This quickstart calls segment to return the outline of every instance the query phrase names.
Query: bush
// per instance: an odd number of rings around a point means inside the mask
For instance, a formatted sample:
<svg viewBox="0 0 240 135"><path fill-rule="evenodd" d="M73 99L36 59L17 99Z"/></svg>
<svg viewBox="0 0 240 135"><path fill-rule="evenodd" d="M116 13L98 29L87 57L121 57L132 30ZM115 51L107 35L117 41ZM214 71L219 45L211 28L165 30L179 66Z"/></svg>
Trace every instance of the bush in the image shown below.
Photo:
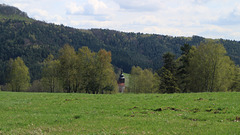
<svg viewBox="0 0 240 135"><path fill-rule="evenodd" d="M30 92L45 92L43 90L43 86L40 80L35 80L34 82L33 80L32 86L27 90Z"/></svg>

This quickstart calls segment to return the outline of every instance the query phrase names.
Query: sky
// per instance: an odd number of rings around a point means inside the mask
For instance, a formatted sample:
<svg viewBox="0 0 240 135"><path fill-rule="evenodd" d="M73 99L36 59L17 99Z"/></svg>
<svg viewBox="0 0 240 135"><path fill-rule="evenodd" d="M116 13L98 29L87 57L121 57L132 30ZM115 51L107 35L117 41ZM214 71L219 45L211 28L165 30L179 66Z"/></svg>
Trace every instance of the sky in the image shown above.
<svg viewBox="0 0 240 135"><path fill-rule="evenodd" d="M49 23L61 24L72 27L82 29L100 28L116 30L126 32L135 32L176 36L181 36L190 37L194 35L202 36L208 38L212 38L216 39L220 38L240 41L240 0L0 0L0 3L14 6L27 13L29 17Z"/></svg>

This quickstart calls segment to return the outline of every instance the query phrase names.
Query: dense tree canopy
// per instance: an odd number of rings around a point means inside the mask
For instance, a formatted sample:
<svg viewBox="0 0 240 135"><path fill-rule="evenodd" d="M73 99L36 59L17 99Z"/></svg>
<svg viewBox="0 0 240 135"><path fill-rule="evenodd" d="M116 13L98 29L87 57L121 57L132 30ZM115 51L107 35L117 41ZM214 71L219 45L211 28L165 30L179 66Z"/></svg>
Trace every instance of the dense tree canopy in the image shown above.
<svg viewBox="0 0 240 135"><path fill-rule="evenodd" d="M130 83L129 92L136 93L151 93L158 92L159 80L158 75L153 73L151 69L141 69L138 65L137 67L133 66L131 72L131 74L129 82Z"/></svg>
<svg viewBox="0 0 240 135"><path fill-rule="evenodd" d="M68 93L72 92L75 88L76 91L78 85L77 78L77 56L75 51L73 47L69 45L65 45L61 50L60 48L60 55L59 59L60 63L59 74L60 72L60 77L63 82L64 89L67 90Z"/></svg>
<svg viewBox="0 0 240 135"><path fill-rule="evenodd" d="M51 24L35 20L30 18L23 12L13 7L0 7L0 85L5 85L8 81L8 62L10 58L15 59L20 56L29 69L29 74L32 82L37 85L44 82L47 90L54 92L58 89L68 92L82 92L83 89L90 93L100 93L100 90L113 90L115 87L115 81L111 81L114 75L113 68L122 68L125 72L130 73L132 67L137 66L141 67L141 74L145 74L148 78L152 78L152 74L158 80L159 86L157 92L168 92L168 86L174 87L175 90L169 90L172 92L224 91L229 89L235 91L240 87L238 82L240 81L239 68L234 65L240 63L240 42L220 39L214 40L197 36L187 37L176 37L153 34L131 33L122 32L104 29L94 29L86 30L76 29L60 25ZM155 71L158 71L160 78L156 77ZM137 89L141 91L149 92L149 89L144 90ZM151 73L144 69L152 69ZM111 76L105 76L107 72ZM157 86L154 82L153 88ZM132 90L137 91L133 86ZM136 70L138 75L140 71ZM176 56L177 60L172 56ZM63 84L60 88L59 84ZM55 74L56 70L58 74Z"/></svg>
<svg viewBox="0 0 240 135"><path fill-rule="evenodd" d="M61 82L62 83L62 87L67 93L74 92L79 92L94 93L94 94L107 92L116 90L116 82L115 75L113 67L111 63L111 52L107 52L106 50L102 49L98 51L98 53L93 52L87 47L79 48L77 53L72 46L66 44L60 51L60 55L58 60L53 60L53 56L51 55L43 61L48 64L43 68L43 72L46 74L43 79L47 80L48 84L50 87L51 92L55 92L54 88Z"/></svg>
<svg viewBox="0 0 240 135"><path fill-rule="evenodd" d="M234 72L234 65L233 61L230 60L229 56L226 56L226 51L223 45L214 43L212 42L207 42L209 43L204 43L200 44L197 48L192 50L193 56L190 60L189 66L188 69L190 74L189 75L189 80L191 80L190 87L191 90L200 91L206 91L210 92L215 91L225 91L229 89L232 83Z"/></svg>
<svg viewBox="0 0 240 135"><path fill-rule="evenodd" d="M181 54L180 47L185 44L193 45L197 45L206 40L206 39L198 36L188 37L190 38L179 37L175 37L153 34L131 33L122 32L111 30L101 29L81 30L59 25L50 24L32 19L27 17L24 18L24 13L19 12L17 15L0 14L0 85L6 84L6 67L7 61L11 58L21 57L29 68L30 75L32 81L40 79L42 74L40 71L43 64L43 60L51 53L55 57L59 57L59 49L63 47L66 44L71 44L75 50L84 46L88 46L88 48L97 53L101 48L111 52L112 56L112 63L115 67L122 68L125 72L130 73L132 66L139 66L143 68L151 68L155 71L162 67L164 62L163 63L162 55L167 52L173 52L178 58ZM240 42L219 39L214 41L223 44L232 60L234 60L236 64L240 64Z"/></svg>
<svg viewBox="0 0 240 135"><path fill-rule="evenodd" d="M211 42L203 42L198 46L190 46L186 44L181 47L182 55L176 60L174 54L170 53L165 53L163 56L164 66L157 71L159 76L152 77L153 75L150 76L145 74L142 72L148 69L143 70L139 67L133 67L131 72L130 83L130 89L134 92L140 93L141 92L145 93L149 92L149 88L155 92L162 93L191 92L207 92L230 91L239 91L240 87L240 71L238 66L235 66L234 62L226 55L226 51L223 45L215 42L209 41ZM149 79L150 81L156 83L148 83Z"/></svg>
<svg viewBox="0 0 240 135"><path fill-rule="evenodd" d="M54 56L50 54L44 61L44 65L42 69L42 77L41 81L43 86L44 91L56 92L62 89L61 86L59 77L60 65L60 61L58 60L54 60Z"/></svg>
<svg viewBox="0 0 240 135"><path fill-rule="evenodd" d="M30 86L30 78L28 68L24 63L24 61L19 57L18 56L15 60L11 59L10 58L9 65L9 79L8 88L9 90L18 92L22 91L26 91Z"/></svg>
<svg viewBox="0 0 240 135"><path fill-rule="evenodd" d="M191 59L193 54L189 54L190 51L192 47L190 45L186 44L184 44L181 48L182 53L181 53L182 55L178 58L176 62L177 62L177 67L176 76L179 89L180 88L182 92L188 92L190 91L189 86L189 81L190 83L189 77L189 73L188 66L189 68L190 57Z"/></svg>
<svg viewBox="0 0 240 135"><path fill-rule="evenodd" d="M177 84L176 73L177 68L175 59L175 55L171 53L168 52L163 55L164 66L158 71L158 73L161 77L160 80L161 80L159 89L161 93L171 93L180 92L180 90Z"/></svg>

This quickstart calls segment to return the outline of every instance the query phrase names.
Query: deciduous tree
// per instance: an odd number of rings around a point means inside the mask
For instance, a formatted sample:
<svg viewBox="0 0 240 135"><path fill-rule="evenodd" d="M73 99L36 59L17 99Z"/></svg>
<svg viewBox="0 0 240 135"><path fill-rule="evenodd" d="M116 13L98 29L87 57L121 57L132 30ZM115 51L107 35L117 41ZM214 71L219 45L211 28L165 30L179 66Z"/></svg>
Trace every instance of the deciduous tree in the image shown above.
<svg viewBox="0 0 240 135"><path fill-rule="evenodd" d="M88 47L83 47L79 49L78 54L79 60L78 64L80 68L78 71L79 71L79 75L81 76L82 84L82 89L86 90L86 93L91 93L89 92L96 93L99 87L99 82L97 82L97 70L96 66L97 64L96 57L96 53L91 51Z"/></svg>
<svg viewBox="0 0 240 135"><path fill-rule="evenodd" d="M30 77L28 68L25 64L23 60L19 57L18 56L15 60L11 59L10 60L9 62L10 68L9 81L8 88L12 90L13 91L19 92L22 91L26 91L30 86Z"/></svg>
<svg viewBox="0 0 240 135"><path fill-rule="evenodd" d="M232 91L238 91L239 93L240 89L240 67L238 66L235 67L233 82L229 90Z"/></svg>
<svg viewBox="0 0 240 135"><path fill-rule="evenodd" d="M102 49L97 53L97 62L96 66L97 70L96 72L97 76L97 80L99 84L99 90L101 90L101 93L105 93L102 91L106 90L104 91L112 91L117 88L116 84L117 85L115 78L115 75L113 67L111 63L112 59L111 58L111 52L107 52L106 50Z"/></svg>
<svg viewBox="0 0 240 135"><path fill-rule="evenodd" d="M67 93L74 92L76 92L77 87L76 89L77 84L76 80L77 76L77 56L75 51L73 47L67 44L61 49L60 50L60 55L59 59L60 63L60 71L59 69L61 79L63 82L64 89L67 90Z"/></svg>
<svg viewBox="0 0 240 135"><path fill-rule="evenodd" d="M60 61L58 60L54 60L54 57L51 53L44 61L43 63L44 65L42 73L42 80L41 80L44 87L44 89L45 91L54 92L58 91L62 89L60 82L60 73L59 75Z"/></svg>
<svg viewBox="0 0 240 135"><path fill-rule="evenodd" d="M209 92L218 91L226 91L231 85L233 81L234 66L236 66L234 64L226 54L226 51L223 45L212 42L207 42L209 43L201 43L197 48L195 52L194 50L193 56L190 60L188 71L189 71L189 80L191 80L190 84L190 88L192 91L201 92L205 91Z"/></svg>
<svg viewBox="0 0 240 135"><path fill-rule="evenodd" d="M131 92L138 93L151 93L156 92L156 86L159 86L158 82L159 82L158 78L156 74L154 75L152 71L153 70L147 69L141 69L138 65L137 67L133 66L131 71L130 80L130 88Z"/></svg>

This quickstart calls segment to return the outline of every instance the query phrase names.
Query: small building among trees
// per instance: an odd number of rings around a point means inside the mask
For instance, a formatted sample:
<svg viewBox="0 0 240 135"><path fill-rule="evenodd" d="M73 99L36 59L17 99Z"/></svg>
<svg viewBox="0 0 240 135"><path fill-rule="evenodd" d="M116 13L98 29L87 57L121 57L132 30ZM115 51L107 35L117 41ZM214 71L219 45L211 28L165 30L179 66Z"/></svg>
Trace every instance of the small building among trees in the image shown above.
<svg viewBox="0 0 240 135"><path fill-rule="evenodd" d="M125 78L123 74L123 72L122 70L118 80L119 92L122 93L124 92L125 88Z"/></svg>

